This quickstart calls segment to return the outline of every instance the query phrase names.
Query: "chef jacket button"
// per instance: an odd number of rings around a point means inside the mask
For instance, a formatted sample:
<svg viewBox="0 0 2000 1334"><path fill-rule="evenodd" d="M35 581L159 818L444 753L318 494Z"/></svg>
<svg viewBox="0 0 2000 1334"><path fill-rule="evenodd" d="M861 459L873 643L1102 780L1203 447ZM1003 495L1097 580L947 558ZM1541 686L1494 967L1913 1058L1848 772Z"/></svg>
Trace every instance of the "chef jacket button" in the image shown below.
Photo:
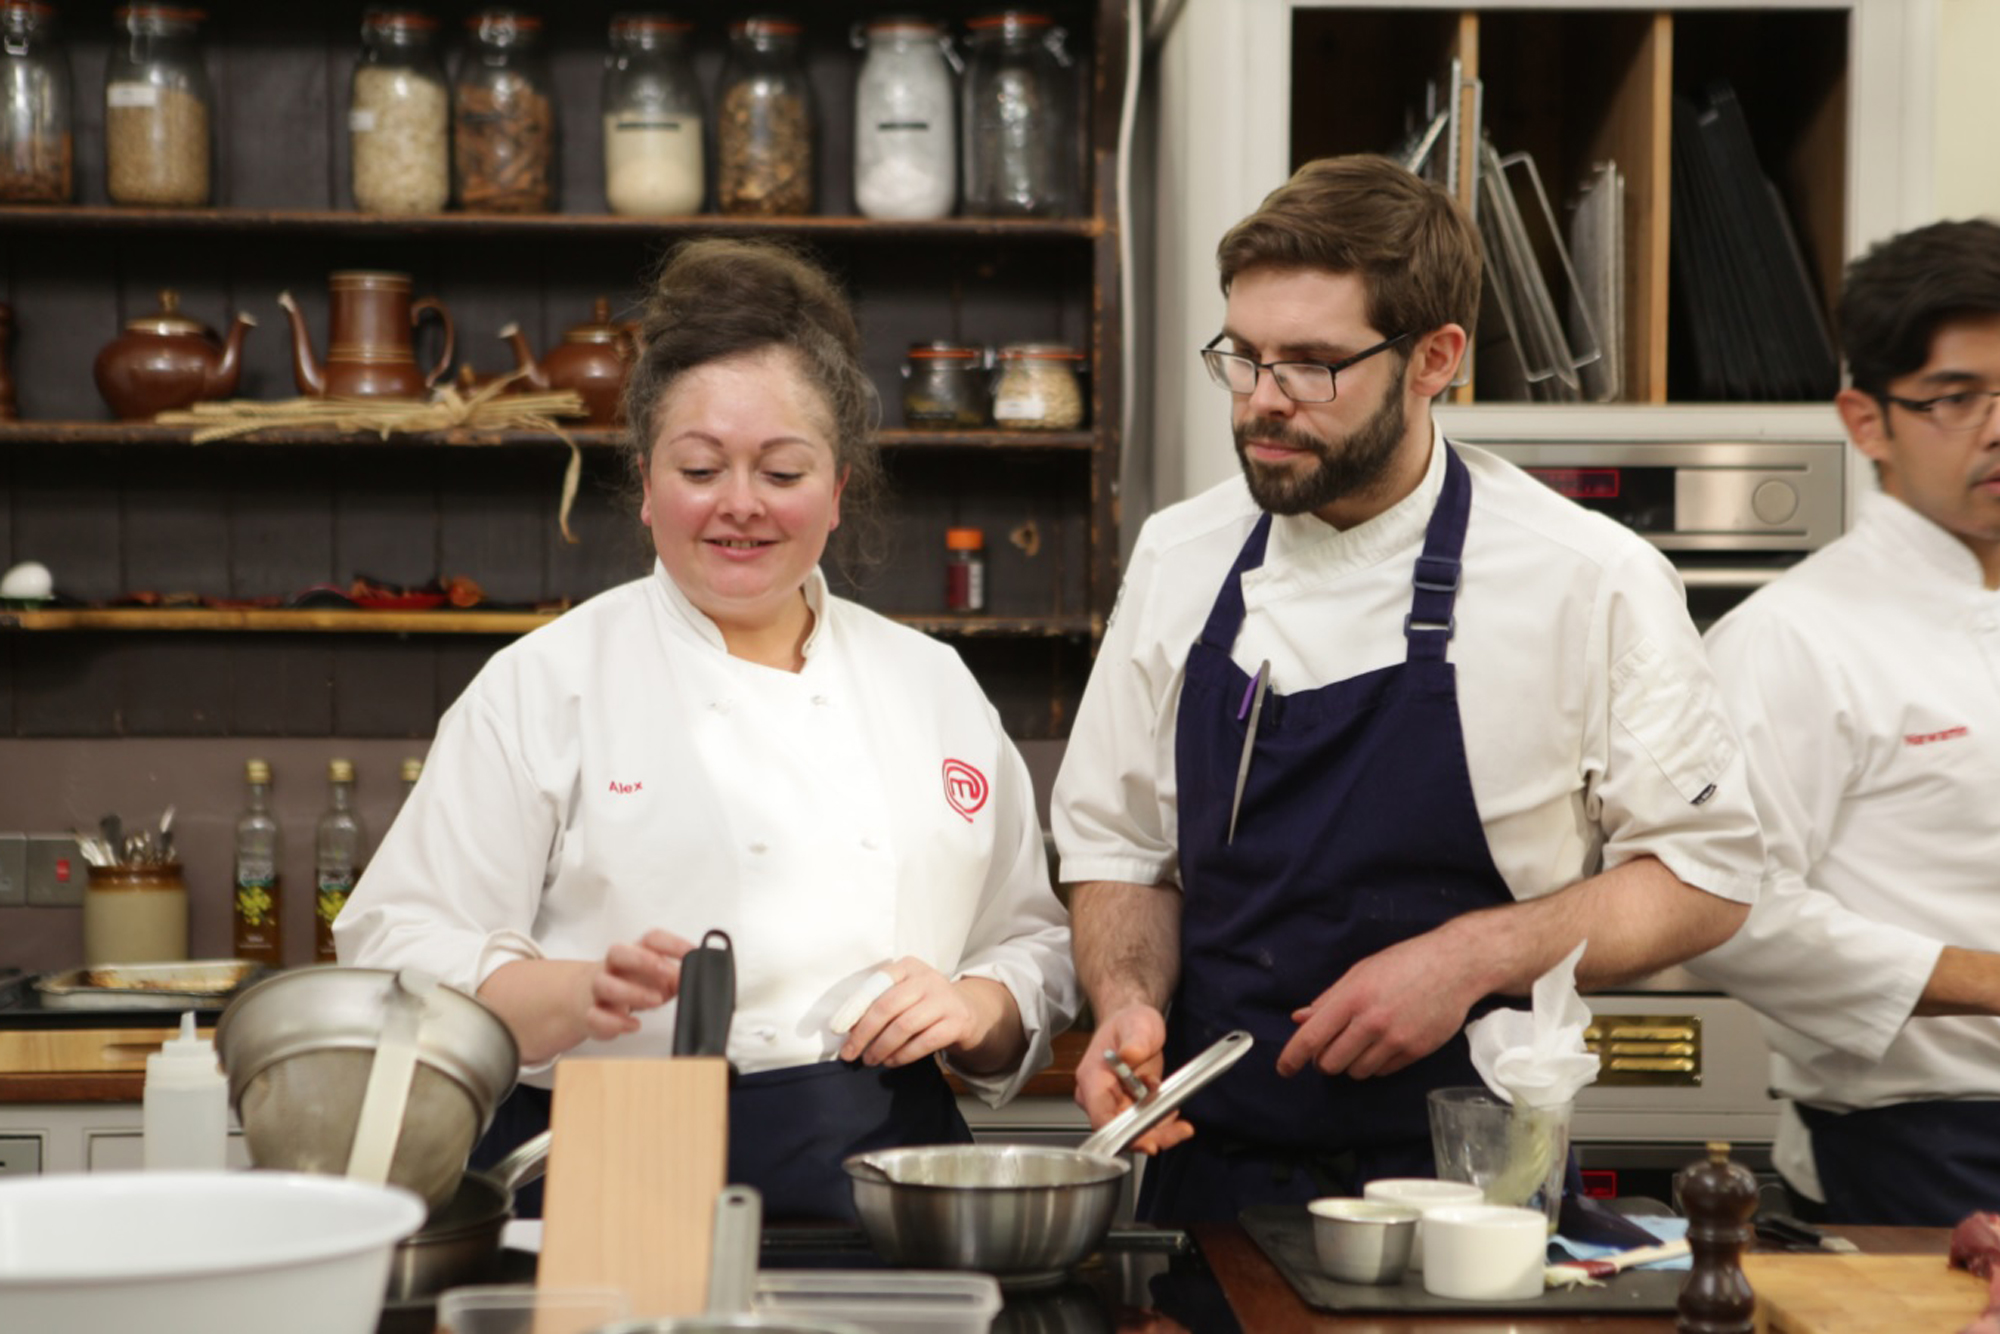
<svg viewBox="0 0 2000 1334"><path fill-rule="evenodd" d="M829 702L828 698L822 694L817 694L811 697L811 702L816 706L826 706Z"/></svg>
<svg viewBox="0 0 2000 1334"><path fill-rule="evenodd" d="M761 841L750 843L748 850L753 854L762 855L768 851L768 845Z"/></svg>
<svg viewBox="0 0 2000 1334"><path fill-rule="evenodd" d="M778 1036L777 1030L769 1026L760 1026L753 1030L752 1035L755 1039L766 1044L776 1043Z"/></svg>
<svg viewBox="0 0 2000 1334"><path fill-rule="evenodd" d="M880 846L880 841L876 836L872 835L864 835L861 840L861 844L863 848L871 851L877 850Z"/></svg>

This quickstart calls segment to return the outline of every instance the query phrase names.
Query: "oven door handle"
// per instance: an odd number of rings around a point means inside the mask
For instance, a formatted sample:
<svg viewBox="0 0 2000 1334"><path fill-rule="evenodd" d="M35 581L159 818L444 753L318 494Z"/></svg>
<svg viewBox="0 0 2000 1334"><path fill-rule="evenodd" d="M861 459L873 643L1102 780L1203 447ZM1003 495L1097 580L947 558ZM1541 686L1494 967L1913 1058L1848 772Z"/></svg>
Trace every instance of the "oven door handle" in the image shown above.
<svg viewBox="0 0 2000 1334"><path fill-rule="evenodd" d="M1732 589L1751 590L1769 584L1785 572L1784 568L1755 566L1743 567L1677 567L1685 589Z"/></svg>

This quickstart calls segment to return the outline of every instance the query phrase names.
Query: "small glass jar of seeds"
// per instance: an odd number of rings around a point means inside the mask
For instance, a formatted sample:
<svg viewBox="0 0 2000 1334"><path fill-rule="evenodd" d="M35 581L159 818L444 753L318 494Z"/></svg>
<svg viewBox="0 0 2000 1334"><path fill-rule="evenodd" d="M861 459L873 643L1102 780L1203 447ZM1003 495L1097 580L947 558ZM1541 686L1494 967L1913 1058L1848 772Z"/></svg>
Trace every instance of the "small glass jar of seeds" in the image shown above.
<svg viewBox="0 0 2000 1334"><path fill-rule="evenodd" d="M113 203L146 206L197 206L209 203L211 195L212 92L197 37L203 13L171 5L128 5L114 11L115 31L104 80L106 191Z"/></svg>

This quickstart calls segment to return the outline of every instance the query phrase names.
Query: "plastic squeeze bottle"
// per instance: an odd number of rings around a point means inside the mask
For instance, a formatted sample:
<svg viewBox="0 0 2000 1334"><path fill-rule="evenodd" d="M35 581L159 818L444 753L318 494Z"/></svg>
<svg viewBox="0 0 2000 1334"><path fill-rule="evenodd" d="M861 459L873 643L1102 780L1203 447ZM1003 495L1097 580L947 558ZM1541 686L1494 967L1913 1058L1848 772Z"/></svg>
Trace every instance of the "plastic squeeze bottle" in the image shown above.
<svg viewBox="0 0 2000 1334"><path fill-rule="evenodd" d="M147 1058L142 1102L144 1165L147 1170L222 1170L225 1165L227 1137L227 1085L211 1039L197 1034L195 1013L187 1012L182 1015L180 1033Z"/></svg>

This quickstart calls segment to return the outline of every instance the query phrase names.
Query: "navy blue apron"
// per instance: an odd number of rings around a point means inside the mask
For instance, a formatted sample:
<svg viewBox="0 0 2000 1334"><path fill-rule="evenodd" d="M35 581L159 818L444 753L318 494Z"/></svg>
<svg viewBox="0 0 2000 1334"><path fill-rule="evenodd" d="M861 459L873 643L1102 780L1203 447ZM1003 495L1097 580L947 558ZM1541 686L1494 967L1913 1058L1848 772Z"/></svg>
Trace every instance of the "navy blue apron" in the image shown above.
<svg viewBox="0 0 2000 1334"><path fill-rule="evenodd" d="M1882 1226L1952 1227L1972 1213L1993 1210L2000 1201L2000 1100L1935 1100L1839 1113L1797 1104L1798 1113L1810 1132L1814 1159L1825 1200L1826 1221L1838 1224Z"/></svg>
<svg viewBox="0 0 2000 1334"><path fill-rule="evenodd" d="M1171 1071L1230 1029L1248 1029L1258 1048L1185 1108L1198 1134L1147 1165L1140 1216L1168 1225L1234 1220L1244 1207L1349 1193L1378 1176L1435 1175L1425 1096L1434 1087L1481 1084L1461 1032L1436 1052L1389 1076L1361 1079L1306 1070L1288 1080L1275 1073L1276 1056L1298 1027L1290 1017L1359 961L1469 911L1514 901L1490 855L1467 770L1452 663L1446 660L1472 488L1463 461L1447 446L1446 477L1416 563L1405 662L1298 694L1267 693L1232 844L1228 834L1251 679L1230 657L1245 614L1240 577L1263 562L1271 518L1262 516L1236 559L1187 662L1176 737L1182 912L1181 977L1169 1011L1166 1065ZM1327 611L1324 634L1342 633L1338 608Z"/></svg>
<svg viewBox="0 0 2000 1334"><path fill-rule="evenodd" d="M757 1187L767 1218L855 1221L850 1185L840 1163L849 1153L910 1145L971 1142L972 1137L943 1074L931 1059L891 1070L835 1060L734 1077L730 1085L727 1182ZM472 1167L485 1169L549 1125L550 1092L521 1084L504 1103L470 1158ZM539 1181L517 1194L515 1214L524 1218L541 1217L542 1193Z"/></svg>

